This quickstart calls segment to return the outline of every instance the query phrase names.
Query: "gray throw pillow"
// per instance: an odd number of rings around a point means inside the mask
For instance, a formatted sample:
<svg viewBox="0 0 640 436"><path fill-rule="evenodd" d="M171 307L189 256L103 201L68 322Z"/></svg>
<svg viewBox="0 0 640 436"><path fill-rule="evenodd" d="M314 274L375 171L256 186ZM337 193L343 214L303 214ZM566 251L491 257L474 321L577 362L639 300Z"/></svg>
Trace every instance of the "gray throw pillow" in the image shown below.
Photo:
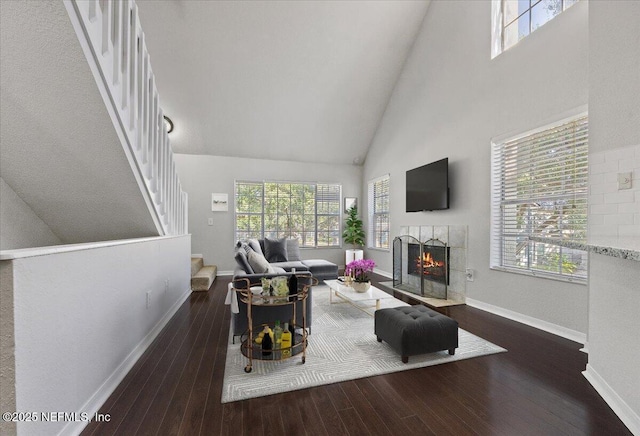
<svg viewBox="0 0 640 436"><path fill-rule="evenodd" d="M265 238L265 256L268 262L272 263L277 262L287 262L288 260L287 250L286 243L286 238L276 239Z"/></svg>
<svg viewBox="0 0 640 436"><path fill-rule="evenodd" d="M288 261L301 261L300 254L299 239L286 239L286 248Z"/></svg>
<svg viewBox="0 0 640 436"><path fill-rule="evenodd" d="M250 251L248 257L248 261L252 268L254 272L260 274L269 272L270 266L265 257L253 251Z"/></svg>
<svg viewBox="0 0 640 436"><path fill-rule="evenodd" d="M235 255L235 259L237 263L242 269L247 274L254 274L254 270L253 269L249 263L246 255L244 250L237 250Z"/></svg>

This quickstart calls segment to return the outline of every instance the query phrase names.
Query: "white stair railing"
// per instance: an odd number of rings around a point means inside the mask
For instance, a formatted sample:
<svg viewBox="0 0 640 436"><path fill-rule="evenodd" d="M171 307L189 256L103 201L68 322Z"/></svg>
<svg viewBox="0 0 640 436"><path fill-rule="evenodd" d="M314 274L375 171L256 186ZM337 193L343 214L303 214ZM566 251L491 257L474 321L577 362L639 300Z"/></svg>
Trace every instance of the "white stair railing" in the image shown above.
<svg viewBox="0 0 640 436"><path fill-rule="evenodd" d="M176 170L171 147L166 128L143 31L140 25L137 6L134 0L64 0L66 8L113 121L137 180L160 235L187 234L187 194L183 192Z"/></svg>

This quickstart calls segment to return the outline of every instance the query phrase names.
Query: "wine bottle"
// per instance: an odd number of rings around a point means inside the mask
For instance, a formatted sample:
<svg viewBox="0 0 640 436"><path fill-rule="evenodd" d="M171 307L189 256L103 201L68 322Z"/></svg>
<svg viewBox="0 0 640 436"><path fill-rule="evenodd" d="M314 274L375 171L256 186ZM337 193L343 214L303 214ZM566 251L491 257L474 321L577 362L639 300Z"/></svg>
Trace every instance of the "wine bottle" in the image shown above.
<svg viewBox="0 0 640 436"><path fill-rule="evenodd" d="M283 330L281 326L280 327L280 322L278 319L275 323L275 326L273 331L274 333L274 350L278 350L281 348L282 344L282 340ZM279 356L276 355L275 358L277 359Z"/></svg>
<svg viewBox="0 0 640 436"><path fill-rule="evenodd" d="M264 336L262 340L262 355L266 357L272 355L273 343L272 334L268 326L265 326L264 332Z"/></svg>
<svg viewBox="0 0 640 436"><path fill-rule="evenodd" d="M292 272L289 278L288 286L289 288L289 294L291 297L291 301L295 300L297 295L298 288L298 284L297 277L295 273L295 268L292 268Z"/></svg>
<svg viewBox="0 0 640 436"><path fill-rule="evenodd" d="M289 329L289 324L285 322L284 325L284 329L282 333L281 341L282 357L284 359L290 357L292 352L291 348L292 342L292 335Z"/></svg>

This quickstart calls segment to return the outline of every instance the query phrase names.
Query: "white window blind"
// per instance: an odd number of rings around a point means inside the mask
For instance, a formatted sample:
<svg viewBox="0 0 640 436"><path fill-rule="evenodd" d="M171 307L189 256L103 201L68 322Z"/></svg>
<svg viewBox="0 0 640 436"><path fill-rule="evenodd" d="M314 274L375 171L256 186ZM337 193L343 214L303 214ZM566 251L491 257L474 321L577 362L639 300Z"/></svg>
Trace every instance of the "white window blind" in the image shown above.
<svg viewBox="0 0 640 436"><path fill-rule="evenodd" d="M492 154L492 230L491 267L495 268L578 281L586 281L587 271L587 253L581 250L565 248L555 244L531 240L530 237L580 242L586 242L587 222L588 142L588 117L583 116L493 145Z"/></svg>
<svg viewBox="0 0 640 436"><path fill-rule="evenodd" d="M390 213L389 192L390 176L386 175L370 181L368 185L369 225L369 231L368 244L369 248L389 249L390 227Z"/></svg>

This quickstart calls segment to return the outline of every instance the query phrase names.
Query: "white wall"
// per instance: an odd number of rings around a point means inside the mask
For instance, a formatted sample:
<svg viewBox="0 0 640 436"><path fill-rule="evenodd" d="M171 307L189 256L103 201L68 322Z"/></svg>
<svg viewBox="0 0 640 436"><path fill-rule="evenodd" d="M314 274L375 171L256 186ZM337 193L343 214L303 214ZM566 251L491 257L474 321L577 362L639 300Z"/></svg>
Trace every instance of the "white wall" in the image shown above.
<svg viewBox="0 0 640 436"><path fill-rule="evenodd" d="M350 165L315 164L295 162L197 155L175 154L175 160L182 187L189 195L189 230L192 235L192 253L204 255L205 264L216 264L220 272L233 271L236 264L233 257L235 240L234 233L234 184L234 180L253 181L300 181L342 183L342 197L357 197L359 206L363 201L361 194L362 167ZM317 258L325 259L340 265L344 265L344 249L301 249L301 256L306 259ZM227 193L229 197L229 212L211 212L211 193ZM213 227L207 224L209 217L215 221Z"/></svg>
<svg viewBox="0 0 640 436"><path fill-rule="evenodd" d="M18 259L1 261L12 265L14 306L16 406L18 411L61 411L93 414L104 402L190 292L190 236L179 236L136 241L111 242L97 248L84 249L86 245L56 247L59 251L71 247L72 251L31 256L27 253L17 251ZM85 423L39 422L18 424L18 434L42 435L78 433ZM146 291L152 291L150 308L146 307ZM3 252L4 260L12 252ZM166 279L170 284L165 290Z"/></svg>
<svg viewBox="0 0 640 436"><path fill-rule="evenodd" d="M15 192L1 177L0 179L0 250L5 250L55 245L63 243L53 232L35 213Z"/></svg>
<svg viewBox="0 0 640 436"><path fill-rule="evenodd" d="M635 169L633 183L636 198L621 202L628 191L610 191L605 194L606 205L589 205L590 240L607 239L615 242L618 247L637 248L640 223L635 217L640 210L639 184L640 154L634 151L640 146L640 13L640 2L591 2L589 20L590 61L589 66L590 159L605 166L603 173L590 173L590 185L592 189L601 186L593 180L602 177L615 180L616 173ZM640 342L637 336L640 326L637 310L640 305L640 262L593 254L590 257L589 308L589 328L588 333L589 363L585 375L607 402L634 434L640 434ZM631 211L635 220L629 225L628 216ZM598 194L591 191L590 202Z"/></svg>
<svg viewBox="0 0 640 436"><path fill-rule="evenodd" d="M491 60L491 1L431 2L421 30L385 114L365 163L364 181L389 172L391 176L391 231L396 236L401 225L469 225L468 267L476 271L474 282L467 283L467 297L583 334L587 331L587 286L489 270L490 221L490 138L535 128L588 102L588 2L581 1L524 39L514 47ZM450 168L451 210L405 214L405 171L439 159L449 156ZM392 268L392 253L368 250L367 256L375 260L381 270L390 272Z"/></svg>

